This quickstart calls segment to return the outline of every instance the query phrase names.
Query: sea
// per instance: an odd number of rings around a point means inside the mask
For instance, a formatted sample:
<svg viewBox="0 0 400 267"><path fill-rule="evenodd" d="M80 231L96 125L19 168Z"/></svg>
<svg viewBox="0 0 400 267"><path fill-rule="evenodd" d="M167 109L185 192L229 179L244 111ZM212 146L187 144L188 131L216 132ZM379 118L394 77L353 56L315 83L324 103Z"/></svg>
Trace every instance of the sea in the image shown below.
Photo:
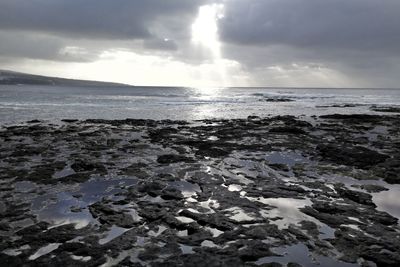
<svg viewBox="0 0 400 267"><path fill-rule="evenodd" d="M343 114L364 113L376 113L372 107L381 107L400 106L400 89L342 89L320 88L203 88L177 87L77 87L55 86L32 86L24 85L16 86L0 85L0 125L6 125L19 123L35 119L56 122L62 119L85 119L90 118L113 119L123 119L127 118L160 120L165 119L189 121L216 118L244 118L248 116L257 116L284 115L307 116L337 113Z"/></svg>

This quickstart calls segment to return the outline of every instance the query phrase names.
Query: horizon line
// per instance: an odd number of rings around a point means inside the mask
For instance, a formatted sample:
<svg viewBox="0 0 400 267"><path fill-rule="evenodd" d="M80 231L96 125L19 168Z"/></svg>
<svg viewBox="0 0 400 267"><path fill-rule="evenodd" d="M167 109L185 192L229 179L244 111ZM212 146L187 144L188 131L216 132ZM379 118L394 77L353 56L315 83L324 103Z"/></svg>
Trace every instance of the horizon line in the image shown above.
<svg viewBox="0 0 400 267"><path fill-rule="evenodd" d="M117 85L120 87L141 87L176 88L191 88L196 89L213 88L217 89L220 88L241 88L254 89L258 88L267 89L339 89L368 90L375 89L396 90L400 90L400 87L331 87L309 86L311 87L303 86L242 86L199 86L177 85L142 85L130 84L122 82L102 80L85 79L75 78L69 78L57 76L48 76L41 74L35 74L18 71L7 69L0 69L0 71L11 72L26 75L39 76L45 78L63 79L70 80L80 81L85 82L89 82L108 83ZM23 86L29 84L14 85L17 86ZM43 86L52 86L50 85L40 85ZM62 84L57 86L63 86ZM89 85L85 87L90 87Z"/></svg>

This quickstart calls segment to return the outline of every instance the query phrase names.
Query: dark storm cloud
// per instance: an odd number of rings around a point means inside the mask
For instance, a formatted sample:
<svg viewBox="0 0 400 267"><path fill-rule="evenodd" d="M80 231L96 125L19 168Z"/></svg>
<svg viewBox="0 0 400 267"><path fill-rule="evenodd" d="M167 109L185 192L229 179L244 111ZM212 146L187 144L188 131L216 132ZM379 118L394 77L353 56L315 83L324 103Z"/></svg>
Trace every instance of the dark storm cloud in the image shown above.
<svg viewBox="0 0 400 267"><path fill-rule="evenodd" d="M183 22L185 16L192 13L196 13L198 5L202 1L160 0L83 0L31 0L27 1L23 0L0 0L0 29L48 32L61 35L76 36L84 38L94 38L143 39L152 37L151 25L157 20L163 17L178 16ZM182 25L182 29L185 29L187 25Z"/></svg>
<svg viewBox="0 0 400 267"><path fill-rule="evenodd" d="M338 49L360 49L390 51L400 52L400 1L396 0L310 0L268 0L264 1L250 0L232 0L226 3L225 19L220 20L220 31L223 41L251 45L287 45L297 47L317 48L322 47Z"/></svg>
<svg viewBox="0 0 400 267"><path fill-rule="evenodd" d="M351 79L362 81L373 86L386 86L399 87L399 79L396 72L400 71L400 1L396 0L269 0L262 1L251 0L231 0L225 2L225 17L219 21L219 32L224 45L223 53L227 57L241 62L249 72L254 72L259 69L271 66L289 66L294 63L303 66L309 66L315 64L331 69Z"/></svg>
<svg viewBox="0 0 400 267"><path fill-rule="evenodd" d="M96 60L101 53L108 49L120 48L141 53L147 49L154 52L161 51L173 52L178 50L178 41L190 39L190 25L198 10L199 5L203 4L205 0L188 1L174 0L74 0L0 0L0 55L4 58L20 58L83 62ZM70 47L78 47L71 51Z"/></svg>

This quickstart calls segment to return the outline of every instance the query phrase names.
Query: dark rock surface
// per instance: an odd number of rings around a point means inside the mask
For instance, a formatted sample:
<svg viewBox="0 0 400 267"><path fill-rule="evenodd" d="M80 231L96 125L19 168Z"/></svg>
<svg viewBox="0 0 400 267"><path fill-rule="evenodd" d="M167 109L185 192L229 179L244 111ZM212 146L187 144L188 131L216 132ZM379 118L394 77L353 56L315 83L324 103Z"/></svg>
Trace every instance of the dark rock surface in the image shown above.
<svg viewBox="0 0 400 267"><path fill-rule="evenodd" d="M396 113L400 113L400 107L396 106L390 107L392 106L373 106L372 105L371 110L378 112Z"/></svg>
<svg viewBox="0 0 400 267"><path fill-rule="evenodd" d="M0 263L6 266L168 266L323 266L400 266L399 206L395 197L400 191L400 117L395 115L334 114L301 120L293 116L261 117L251 116L246 119L216 119L191 122L164 120L105 120L95 119L83 121L67 119L58 125L34 120L24 124L0 128Z"/></svg>
<svg viewBox="0 0 400 267"><path fill-rule="evenodd" d="M389 158L389 156L361 146L340 146L333 144L329 144L327 145L321 145L317 146L317 149L324 160L331 161L338 164L348 165L352 165L356 167L364 169L373 167Z"/></svg>
<svg viewBox="0 0 400 267"><path fill-rule="evenodd" d="M260 99L260 101L271 102L291 102L295 101L295 100L291 98L279 97L265 97L267 98Z"/></svg>

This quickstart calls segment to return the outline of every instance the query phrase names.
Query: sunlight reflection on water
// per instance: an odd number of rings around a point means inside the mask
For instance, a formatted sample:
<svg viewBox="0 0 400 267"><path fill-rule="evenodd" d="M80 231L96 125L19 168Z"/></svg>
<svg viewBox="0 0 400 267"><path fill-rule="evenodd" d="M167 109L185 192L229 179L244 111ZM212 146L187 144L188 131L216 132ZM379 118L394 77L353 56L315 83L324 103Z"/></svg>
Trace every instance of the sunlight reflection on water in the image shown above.
<svg viewBox="0 0 400 267"><path fill-rule="evenodd" d="M123 119L127 118L148 119L170 119L189 120L219 118L244 118L250 115L266 116L271 115L320 115L336 113L346 114L363 113L377 113L369 109L373 105L400 105L400 90L363 90L303 89L247 88L215 88L211 87L199 88L159 87L127 87L117 88L80 87L0 86L0 124L16 123L34 119L56 121L67 118L76 119ZM295 101L287 102L266 102L264 99L288 97ZM347 108L341 108L340 104L349 103L361 104ZM363 98L363 95L372 95L368 98ZM324 106L322 109L316 106Z"/></svg>

